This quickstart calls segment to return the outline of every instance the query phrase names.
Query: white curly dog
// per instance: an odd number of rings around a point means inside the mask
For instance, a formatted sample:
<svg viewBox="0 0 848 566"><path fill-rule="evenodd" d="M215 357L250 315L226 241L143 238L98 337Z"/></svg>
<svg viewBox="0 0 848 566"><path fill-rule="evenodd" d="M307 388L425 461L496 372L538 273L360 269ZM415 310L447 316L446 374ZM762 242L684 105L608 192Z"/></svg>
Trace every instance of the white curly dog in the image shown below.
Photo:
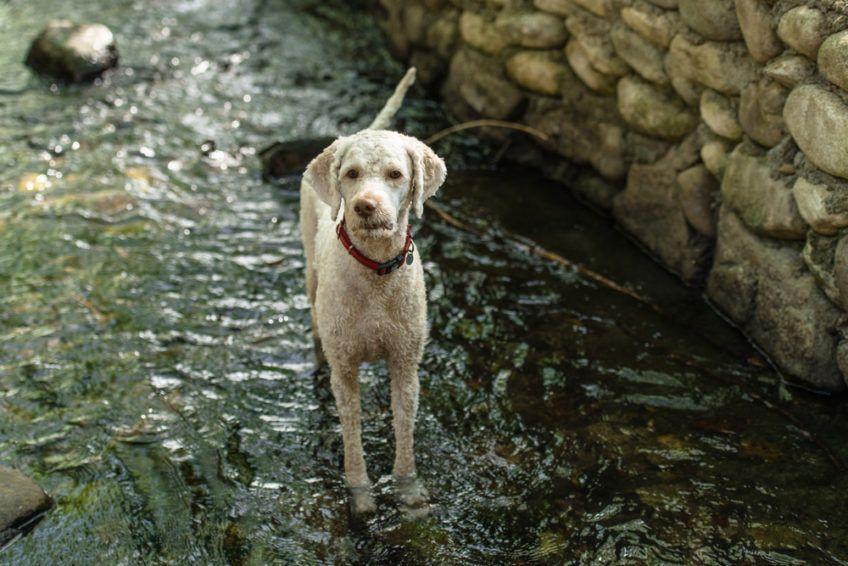
<svg viewBox="0 0 848 566"><path fill-rule="evenodd" d="M446 178L445 162L421 141L399 133L385 130L414 80L414 69L410 69L370 128L336 140L308 165L301 186L301 230L306 259L306 284L312 308L312 329L319 361L322 351L331 368L331 385L341 423L346 479L351 490L354 513L374 511L375 507L362 449L359 368L362 363L386 359L390 375L395 447L393 474L400 502L412 508L426 506L426 492L418 481L412 444L419 392L418 368L428 334L425 287L422 265L409 230L410 211L421 217L425 200L433 196Z"/></svg>

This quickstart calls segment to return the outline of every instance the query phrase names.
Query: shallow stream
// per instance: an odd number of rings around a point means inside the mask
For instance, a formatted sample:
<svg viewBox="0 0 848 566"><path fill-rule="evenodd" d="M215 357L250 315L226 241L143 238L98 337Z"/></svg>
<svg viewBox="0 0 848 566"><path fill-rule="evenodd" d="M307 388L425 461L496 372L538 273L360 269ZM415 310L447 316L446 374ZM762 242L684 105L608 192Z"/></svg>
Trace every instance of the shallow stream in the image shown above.
<svg viewBox="0 0 848 566"><path fill-rule="evenodd" d="M432 336L421 370L422 392L416 447L421 475L432 496L433 512L422 520L404 518L390 495L391 419L385 366L364 368L364 441L380 512L366 522L350 520L341 470L341 442L326 373L314 371L297 220L297 178L276 185L262 180L256 152L273 141L339 134L367 125L401 74L366 11L343 2L251 0L75 1L11 0L0 4L0 259L0 461L26 471L55 498L57 505L32 532L0 551L0 564L257 564L370 563L393 564L616 563L848 563L848 474L835 466L848 459L848 403L786 388L759 355L693 291L657 266L603 219L575 202L563 189L523 170L487 167L487 149L469 137L453 137L435 146L452 165L448 183L437 200L448 212L487 236L455 228L431 213L415 229L429 281ZM21 66L30 38L55 16L104 22L117 34L122 66L102 83L86 87L53 86ZM531 240L646 297L643 302L515 246L515 238ZM420 135L446 124L439 105L418 90L401 115L400 126Z"/></svg>

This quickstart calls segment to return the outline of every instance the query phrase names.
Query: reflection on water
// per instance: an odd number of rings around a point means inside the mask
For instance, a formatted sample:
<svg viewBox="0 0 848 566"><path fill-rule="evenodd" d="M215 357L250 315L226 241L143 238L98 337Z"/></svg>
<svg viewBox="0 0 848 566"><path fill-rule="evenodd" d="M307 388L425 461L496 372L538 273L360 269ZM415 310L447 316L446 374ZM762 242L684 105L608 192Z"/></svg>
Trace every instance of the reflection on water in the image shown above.
<svg viewBox="0 0 848 566"><path fill-rule="evenodd" d="M387 492L392 455L389 394L383 365L364 368L364 438L381 512L365 524L349 521L341 469L341 443L326 374L314 371L296 214L296 179L277 187L261 182L256 151L272 140L348 132L368 122L402 71L388 59L369 19L344 6L311 1L77 2L73 5L14 0L0 6L6 49L1 52L0 177L0 459L26 470L55 497L58 505L31 534L0 553L0 563L299 563L365 561L386 563L579 562L848 562L848 486L822 447L848 459L846 405L779 389L777 377L698 297L649 261L606 223L527 171L454 171L440 200L453 214L493 234L484 238L457 230L430 215L415 236L426 260L433 332L422 369L422 394L417 443L420 471L434 499L434 513L424 520L404 521ZM118 35L123 67L102 86L51 88L20 67L28 41L50 17L71 16L108 23ZM661 305L661 312L524 252L500 236L508 232L525 236L644 294ZM435 130L444 118L431 100L416 99L404 111L404 124L420 132ZM481 149L456 137L438 148L459 166Z"/></svg>

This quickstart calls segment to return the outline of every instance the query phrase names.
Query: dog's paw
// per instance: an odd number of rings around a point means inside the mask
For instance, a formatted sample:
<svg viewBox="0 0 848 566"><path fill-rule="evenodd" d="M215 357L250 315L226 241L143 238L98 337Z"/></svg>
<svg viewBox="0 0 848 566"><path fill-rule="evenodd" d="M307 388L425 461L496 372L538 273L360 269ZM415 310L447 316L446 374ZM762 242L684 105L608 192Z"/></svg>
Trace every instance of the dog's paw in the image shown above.
<svg viewBox="0 0 848 566"><path fill-rule="evenodd" d="M350 507L353 515L358 516L367 515L376 512L377 508L376 503L372 494L369 486L350 487Z"/></svg>
<svg viewBox="0 0 848 566"><path fill-rule="evenodd" d="M417 476L406 476L404 477L395 478L395 493L398 500L401 505L408 510L420 510L429 508L429 495L423 484Z"/></svg>

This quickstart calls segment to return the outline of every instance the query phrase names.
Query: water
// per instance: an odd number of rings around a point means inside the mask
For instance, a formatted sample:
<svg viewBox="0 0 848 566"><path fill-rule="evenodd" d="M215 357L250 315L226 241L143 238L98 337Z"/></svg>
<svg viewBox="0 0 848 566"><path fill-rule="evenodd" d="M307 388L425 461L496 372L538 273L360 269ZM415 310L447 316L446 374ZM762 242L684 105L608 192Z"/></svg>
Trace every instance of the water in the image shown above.
<svg viewBox="0 0 848 566"><path fill-rule="evenodd" d="M415 233L426 263L433 331L421 371L422 393L416 448L421 474L432 495L433 511L426 519L410 520L399 512L390 494L391 426L386 370L381 364L364 368L364 436L370 475L375 478L379 513L365 523L349 518L341 467L341 444L326 373L314 371L297 222L297 182L263 183L255 153L271 141L352 131L369 122L403 70L389 59L369 17L338 2L294 1L68 2L10 0L0 6L4 48L0 55L0 282L0 460L25 470L53 495L58 505L31 533L0 552L0 564L181 563L230 564L362 562L396 564L558 563L848 563L848 481L826 453L847 460L848 407L843 400L818 398L783 387L774 372L697 296L651 262L608 224L529 171L462 168L485 163L486 148L459 136L437 145L453 167L439 201L452 215L490 234L484 238L449 226L430 212ZM121 44L122 70L92 87L52 87L20 67L28 42L51 16L99 20L113 28ZM508 235L531 239L659 303L660 311L520 249ZM418 134L431 133L445 123L438 106L419 92L406 107L400 124Z"/></svg>

